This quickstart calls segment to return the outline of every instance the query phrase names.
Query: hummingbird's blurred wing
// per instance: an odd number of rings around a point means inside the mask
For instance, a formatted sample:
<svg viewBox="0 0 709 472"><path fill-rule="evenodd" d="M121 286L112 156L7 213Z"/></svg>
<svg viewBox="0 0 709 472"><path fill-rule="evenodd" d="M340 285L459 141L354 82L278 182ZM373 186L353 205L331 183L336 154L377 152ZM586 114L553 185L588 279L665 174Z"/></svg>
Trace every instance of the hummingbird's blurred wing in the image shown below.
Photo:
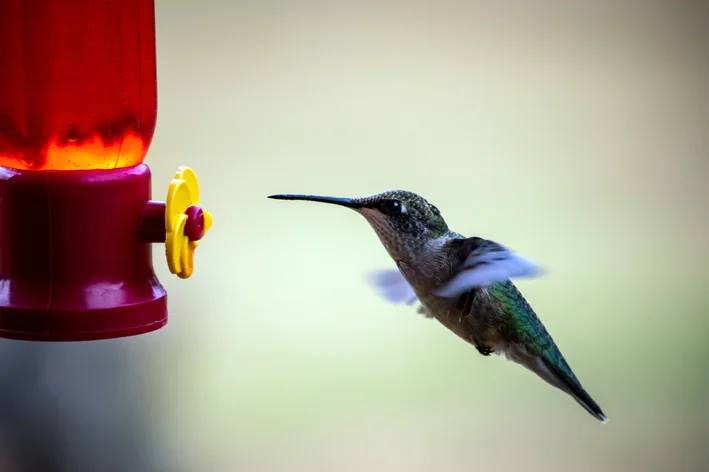
<svg viewBox="0 0 709 472"><path fill-rule="evenodd" d="M389 302L395 304L404 304L411 305L417 301L416 295L413 289L401 274L397 268L390 270L385 270L375 271L369 274L367 278L370 285L377 291L380 296Z"/></svg>
<svg viewBox="0 0 709 472"><path fill-rule="evenodd" d="M481 287L513 278L528 277L536 277L543 274L543 270L535 263L517 254L511 250L495 242L476 237L452 240L450 244L455 244L465 259L452 279L433 292L437 295L443 297L456 297L475 287Z"/></svg>
<svg viewBox="0 0 709 472"><path fill-rule="evenodd" d="M419 301L413 289L401 274L398 269L392 269L390 270L381 270L370 273L367 278L369 283L381 297L393 304L401 304L412 305ZM431 316L424 307L420 305L417 312L430 318Z"/></svg>

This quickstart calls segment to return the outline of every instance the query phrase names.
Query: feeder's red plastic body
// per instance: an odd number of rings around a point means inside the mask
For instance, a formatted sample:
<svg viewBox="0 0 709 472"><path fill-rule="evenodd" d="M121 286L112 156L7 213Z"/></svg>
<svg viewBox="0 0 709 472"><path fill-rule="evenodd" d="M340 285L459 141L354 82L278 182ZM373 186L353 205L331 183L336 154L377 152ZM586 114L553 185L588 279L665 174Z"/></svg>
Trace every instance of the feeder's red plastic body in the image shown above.
<svg viewBox="0 0 709 472"><path fill-rule="evenodd" d="M31 340L62 341L102 339L145 333L163 326L167 320L166 293L154 274L150 242L141 240L141 214L150 197L150 173L143 161L155 130L157 106L154 9L153 0L1 0L0 5L0 337Z"/></svg>
<svg viewBox="0 0 709 472"><path fill-rule="evenodd" d="M153 136L157 114L157 98L154 7L152 0L1 0L0 5L0 166L27 170L70 170L109 169L132 166L142 163Z"/></svg>

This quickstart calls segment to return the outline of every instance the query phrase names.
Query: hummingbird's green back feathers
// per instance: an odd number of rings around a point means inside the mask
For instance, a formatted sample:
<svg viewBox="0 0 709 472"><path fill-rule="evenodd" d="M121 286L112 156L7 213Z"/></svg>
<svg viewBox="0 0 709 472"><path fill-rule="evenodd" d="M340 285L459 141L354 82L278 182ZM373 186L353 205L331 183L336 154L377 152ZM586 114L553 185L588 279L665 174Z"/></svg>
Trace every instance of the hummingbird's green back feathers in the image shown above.
<svg viewBox="0 0 709 472"><path fill-rule="evenodd" d="M510 338L516 342L522 348L511 346L507 355L541 377L552 385L568 393L591 414L604 423L609 421L599 406L584 389L563 356L553 339L522 294L511 281L493 283L487 292L498 301L509 318Z"/></svg>

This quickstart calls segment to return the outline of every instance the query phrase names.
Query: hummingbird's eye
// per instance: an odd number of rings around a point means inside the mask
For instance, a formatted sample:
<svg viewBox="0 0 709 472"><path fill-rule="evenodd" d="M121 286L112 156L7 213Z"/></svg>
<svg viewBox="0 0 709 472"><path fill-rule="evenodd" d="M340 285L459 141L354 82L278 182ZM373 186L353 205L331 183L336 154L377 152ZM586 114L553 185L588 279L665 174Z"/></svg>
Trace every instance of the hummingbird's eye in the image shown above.
<svg viewBox="0 0 709 472"><path fill-rule="evenodd" d="M394 200L384 200L380 205L380 210L384 213L392 215L396 215L406 213L406 209L404 205L400 201Z"/></svg>

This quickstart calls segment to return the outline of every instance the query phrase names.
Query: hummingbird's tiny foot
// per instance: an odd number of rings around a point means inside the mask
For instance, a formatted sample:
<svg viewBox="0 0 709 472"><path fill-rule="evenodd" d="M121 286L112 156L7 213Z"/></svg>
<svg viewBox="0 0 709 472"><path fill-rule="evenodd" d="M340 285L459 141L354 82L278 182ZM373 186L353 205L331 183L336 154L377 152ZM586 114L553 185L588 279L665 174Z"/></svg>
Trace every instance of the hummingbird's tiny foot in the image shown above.
<svg viewBox="0 0 709 472"><path fill-rule="evenodd" d="M485 356L489 356L492 354L493 350L488 346L484 346L476 345L476 348L481 355Z"/></svg>

